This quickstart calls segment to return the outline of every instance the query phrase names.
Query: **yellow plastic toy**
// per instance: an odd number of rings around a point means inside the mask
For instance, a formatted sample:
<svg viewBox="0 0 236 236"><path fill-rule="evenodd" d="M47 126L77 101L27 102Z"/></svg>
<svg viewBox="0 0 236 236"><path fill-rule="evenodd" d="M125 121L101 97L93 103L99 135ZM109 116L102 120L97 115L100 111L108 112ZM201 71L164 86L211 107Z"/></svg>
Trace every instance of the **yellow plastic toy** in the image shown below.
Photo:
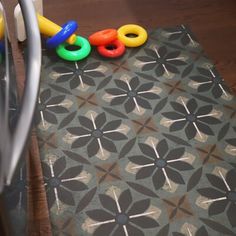
<svg viewBox="0 0 236 236"><path fill-rule="evenodd" d="M118 29L118 39L126 45L124 46L131 47L136 47L140 46L146 42L147 38L147 34L146 30L142 27L138 25L130 24L128 24L123 26ZM136 35L136 37L130 37L127 35L132 34Z"/></svg>
<svg viewBox="0 0 236 236"><path fill-rule="evenodd" d="M37 14L37 16L40 32L45 35L51 37L58 33L58 32L62 30L62 28L58 25L46 18L39 14ZM76 41L76 36L77 35L73 34L66 40L67 43L72 44Z"/></svg>
<svg viewBox="0 0 236 236"><path fill-rule="evenodd" d="M0 15L0 39L2 39L4 35L4 20L2 15Z"/></svg>

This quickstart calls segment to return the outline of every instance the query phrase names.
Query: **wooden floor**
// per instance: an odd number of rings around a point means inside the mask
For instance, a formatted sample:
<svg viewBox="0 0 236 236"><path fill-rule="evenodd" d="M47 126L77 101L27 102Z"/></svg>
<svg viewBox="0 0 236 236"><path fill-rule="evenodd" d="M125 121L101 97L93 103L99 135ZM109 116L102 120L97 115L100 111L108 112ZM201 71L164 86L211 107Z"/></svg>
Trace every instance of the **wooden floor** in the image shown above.
<svg viewBox="0 0 236 236"><path fill-rule="evenodd" d="M149 29L158 27L173 26L181 24L189 25L208 55L215 63L219 71L230 86L236 90L236 0L68 0L51 0L49 1L44 1L44 15L47 17L60 24L65 23L69 18L77 21L79 25L78 33L84 36L88 36L91 33L97 30L110 27L118 27L124 24L131 23L137 23Z"/></svg>

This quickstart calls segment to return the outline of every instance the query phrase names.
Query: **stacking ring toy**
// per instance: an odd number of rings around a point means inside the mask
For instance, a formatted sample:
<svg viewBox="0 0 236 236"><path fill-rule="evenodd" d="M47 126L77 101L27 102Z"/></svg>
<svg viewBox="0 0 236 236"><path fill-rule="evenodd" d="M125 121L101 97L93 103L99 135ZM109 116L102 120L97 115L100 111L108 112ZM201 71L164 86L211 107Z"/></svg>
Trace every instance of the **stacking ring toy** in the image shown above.
<svg viewBox="0 0 236 236"><path fill-rule="evenodd" d="M79 46L80 48L79 50L73 51L68 50L65 48L71 44L66 43L60 44L56 49L57 54L62 58L69 61L77 61L82 59L88 56L91 50L91 47L87 39L84 38L80 36L77 36L76 39L75 43L72 45Z"/></svg>
<svg viewBox="0 0 236 236"><path fill-rule="evenodd" d="M120 56L124 54L125 50L125 46L124 45L121 41L117 40L114 41L106 45L98 46L97 49L100 55L105 56L103 57L115 58Z"/></svg>
<svg viewBox="0 0 236 236"><path fill-rule="evenodd" d="M52 37L47 40L46 44L48 48L53 48L57 47L57 46L65 41L75 32L78 27L78 24L74 21L68 21L67 23L63 25L61 30L56 34Z"/></svg>
<svg viewBox="0 0 236 236"><path fill-rule="evenodd" d="M106 45L113 41L117 39L117 30L113 29L104 29L106 30L99 31L89 36L89 40L90 44L95 46Z"/></svg>
<svg viewBox="0 0 236 236"><path fill-rule="evenodd" d="M122 42L123 42L125 46L130 47L136 47L140 46L146 42L147 38L147 33L145 29L140 26L132 24L128 24L123 26L118 29L118 39ZM129 37L126 35L131 34L137 35L137 37Z"/></svg>

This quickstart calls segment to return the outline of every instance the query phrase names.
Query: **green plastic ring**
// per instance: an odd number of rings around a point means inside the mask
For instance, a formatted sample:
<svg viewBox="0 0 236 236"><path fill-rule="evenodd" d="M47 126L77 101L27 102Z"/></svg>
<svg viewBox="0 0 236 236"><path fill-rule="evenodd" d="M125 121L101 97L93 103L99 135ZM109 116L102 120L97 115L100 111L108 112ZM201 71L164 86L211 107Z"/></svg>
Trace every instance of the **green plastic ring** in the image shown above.
<svg viewBox="0 0 236 236"><path fill-rule="evenodd" d="M81 47L80 48L80 49L73 51L68 50L65 48L71 44L66 43L60 44L56 49L56 51L59 57L60 57L63 59L70 61L78 61L83 59L87 57L89 54L91 50L91 48L90 44L87 39L84 38L80 36L76 36L76 40L73 45Z"/></svg>

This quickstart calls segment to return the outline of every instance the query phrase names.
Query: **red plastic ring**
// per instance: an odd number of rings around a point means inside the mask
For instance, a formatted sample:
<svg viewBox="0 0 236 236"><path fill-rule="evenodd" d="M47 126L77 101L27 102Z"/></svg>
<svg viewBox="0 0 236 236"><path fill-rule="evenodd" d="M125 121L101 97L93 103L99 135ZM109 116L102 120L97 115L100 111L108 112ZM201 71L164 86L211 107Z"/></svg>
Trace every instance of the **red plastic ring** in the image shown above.
<svg viewBox="0 0 236 236"><path fill-rule="evenodd" d="M118 57L124 54L125 50L125 46L124 45L121 41L117 40L114 41L108 44L100 46L97 47L97 52L98 50L99 54L105 57L114 58Z"/></svg>
<svg viewBox="0 0 236 236"><path fill-rule="evenodd" d="M91 45L97 46L109 44L111 42L117 39L117 30L115 29L104 29L106 30L99 31L89 36L89 41Z"/></svg>

